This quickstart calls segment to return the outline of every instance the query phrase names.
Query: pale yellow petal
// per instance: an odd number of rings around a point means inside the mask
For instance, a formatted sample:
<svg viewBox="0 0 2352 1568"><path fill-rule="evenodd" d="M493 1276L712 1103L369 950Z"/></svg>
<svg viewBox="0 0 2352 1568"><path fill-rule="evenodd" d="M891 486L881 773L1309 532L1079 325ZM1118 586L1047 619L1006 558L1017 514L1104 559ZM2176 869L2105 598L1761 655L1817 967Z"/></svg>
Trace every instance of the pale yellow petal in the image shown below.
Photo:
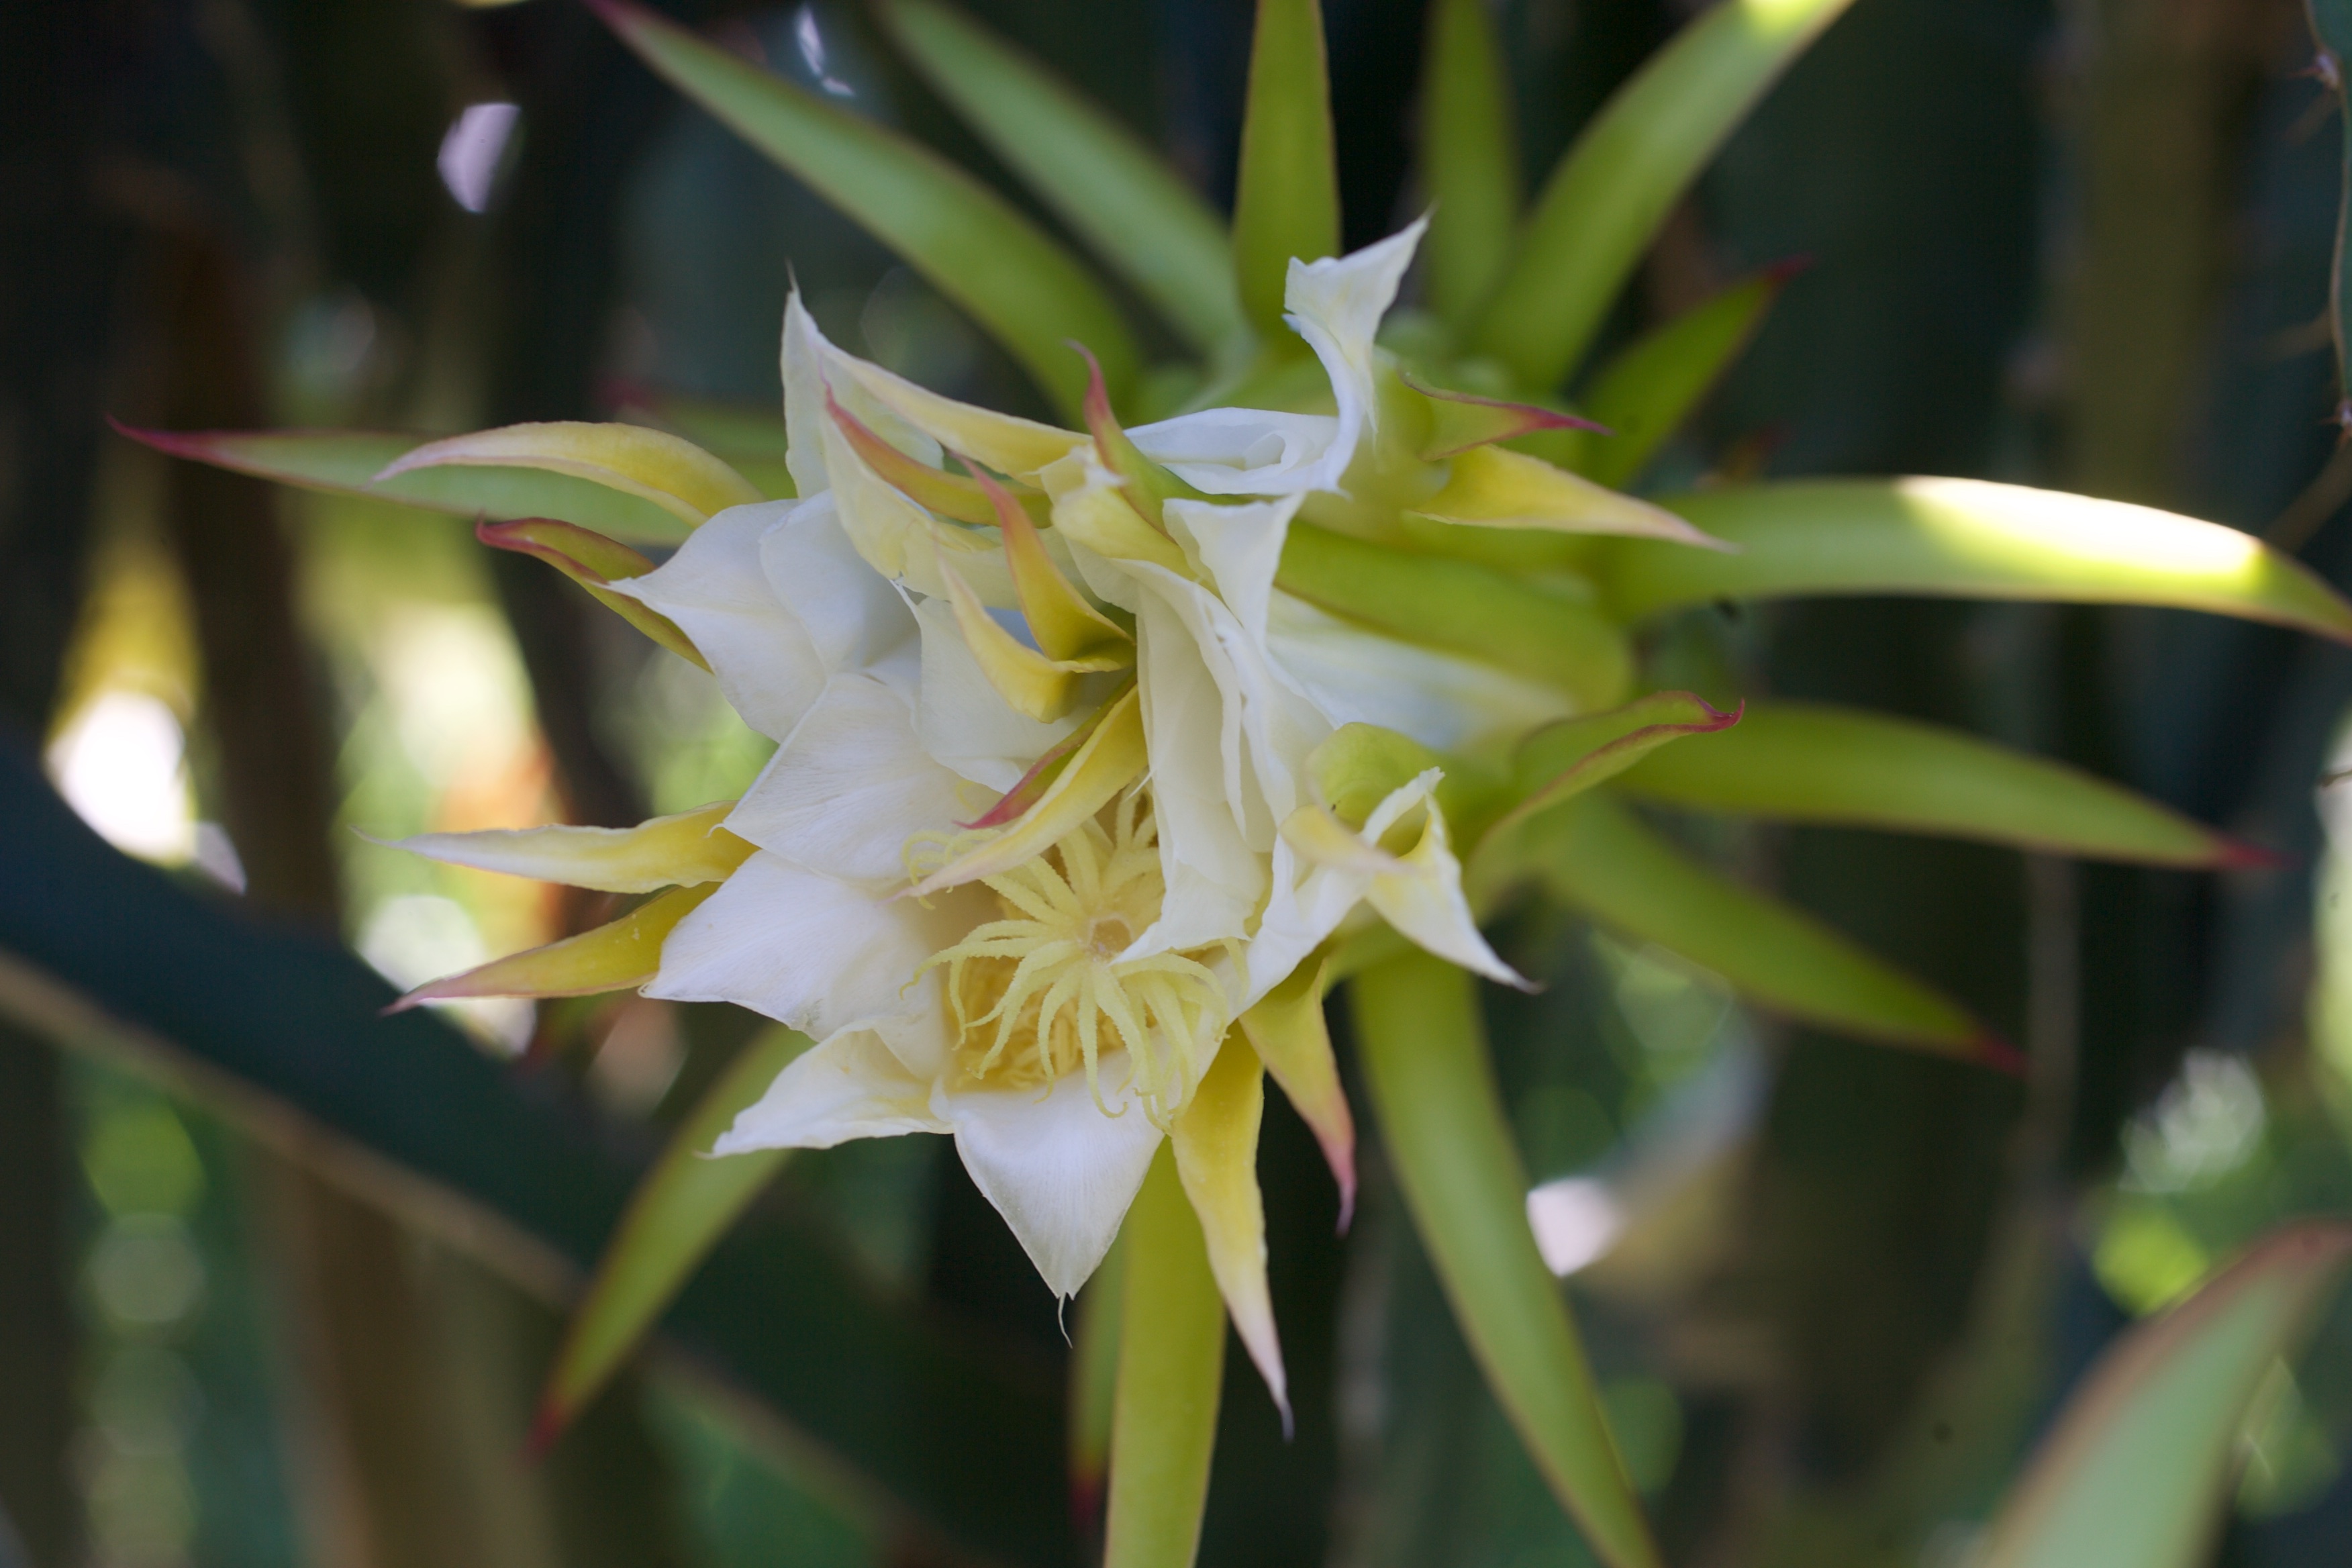
<svg viewBox="0 0 2352 1568"><path fill-rule="evenodd" d="M1439 521L1494 528L1650 537L1719 550L1733 548L1661 508L1599 484L1533 457L1497 447L1485 445L1454 456L1446 485L1414 510Z"/></svg>
<svg viewBox="0 0 2352 1568"><path fill-rule="evenodd" d="M983 842L924 879L909 891L917 897L999 874L1041 854L1097 813L1142 773L1148 760L1139 695L1131 688L1118 700L1040 798L1009 829Z"/></svg>
<svg viewBox="0 0 2352 1568"><path fill-rule="evenodd" d="M1318 1141L1340 1192L1339 1229L1346 1230L1351 1216L1356 1190L1353 1117L1339 1075L1323 1005L1327 966L1322 959L1312 957L1244 1013L1239 1022L1246 1038Z"/></svg>
<svg viewBox="0 0 2352 1568"><path fill-rule="evenodd" d="M1131 661L1131 653L1094 655L1074 659L1053 659L1023 643L994 619L960 574L942 566L941 571L959 629L985 678L1015 711L1044 723L1064 717L1075 700L1077 676L1123 668Z"/></svg>
<svg viewBox="0 0 2352 1568"><path fill-rule="evenodd" d="M427 834L383 843L445 862L574 887L632 893L717 881L731 874L751 852L751 845L720 826L736 803L722 802L621 829L565 826L513 830Z"/></svg>
<svg viewBox="0 0 2352 1568"><path fill-rule="evenodd" d="M1087 436L959 402L922 387L878 366L835 350L832 368L845 369L863 391L950 450L974 458L997 471L1025 479L1090 439Z"/></svg>
<svg viewBox="0 0 2352 1568"><path fill-rule="evenodd" d="M375 476L380 480L416 469L440 466L522 467L572 475L649 500L692 526L730 507L763 501L767 498L727 463L677 436L625 423L551 422L516 425L430 442L409 452Z"/></svg>
<svg viewBox="0 0 2352 1568"><path fill-rule="evenodd" d="M1229 1037L1171 1130L1171 1142L1181 1184L1200 1222L1210 1265L1235 1328L1282 1413L1286 1433L1291 1425L1286 1378L1267 1281L1264 1207L1255 1167L1264 1106L1263 1067L1256 1053Z"/></svg>
<svg viewBox="0 0 2352 1568"><path fill-rule="evenodd" d="M390 1010L398 1011L430 1001L491 996L553 997L588 994L646 984L657 974L663 944L682 920L725 884L712 883L692 888L678 888L654 899L618 920L582 934L514 954L419 987L402 997Z"/></svg>

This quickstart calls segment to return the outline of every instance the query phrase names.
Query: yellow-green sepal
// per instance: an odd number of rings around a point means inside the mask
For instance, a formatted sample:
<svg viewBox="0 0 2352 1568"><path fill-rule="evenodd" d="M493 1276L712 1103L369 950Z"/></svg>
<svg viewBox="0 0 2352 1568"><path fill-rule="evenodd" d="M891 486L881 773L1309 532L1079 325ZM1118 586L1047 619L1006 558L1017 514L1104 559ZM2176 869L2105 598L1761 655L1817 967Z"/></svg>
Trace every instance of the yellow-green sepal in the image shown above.
<svg viewBox="0 0 2352 1568"><path fill-rule="evenodd" d="M2168 867L2218 868L2269 863L2263 851L2205 826L2147 797L2060 763L2032 756L1943 727L1829 705L1759 701L1738 727L1706 747L1683 749L1641 759L1619 782L1622 792L1664 804L1733 815L1962 837L2039 851Z"/></svg>
<svg viewBox="0 0 2352 1568"><path fill-rule="evenodd" d="M597 1265L587 1292L572 1316L541 1393L531 1444L541 1450L585 1407L639 1345L713 1246L779 1172L792 1152L766 1150L713 1160L709 1148L810 1044L807 1037L778 1026L764 1029L750 1042L672 1132L659 1158L636 1187Z"/></svg>
<svg viewBox="0 0 2352 1568"><path fill-rule="evenodd" d="M403 995L388 1011L398 1011L433 1001L499 996L546 997L583 995L644 985L657 974L663 943L676 926L724 884L712 882L665 891L605 925L425 984Z"/></svg>
<svg viewBox="0 0 2352 1568"><path fill-rule="evenodd" d="M1547 893L1614 932L1664 947L1717 974L1738 994L1766 1008L1853 1036L2016 1071L2018 1054L1956 1003L1795 909L1718 876L1668 845L1606 791L1580 795L1531 822L1518 834L1518 871L1537 878Z"/></svg>
<svg viewBox="0 0 2352 1568"><path fill-rule="evenodd" d="M1693 552L1641 541L1606 540L1592 559L1606 605L1624 620L1715 600L1833 595L1901 595L2151 605L2200 610L2294 627L2340 641L2352 641L2352 605L2308 568L2240 531L2154 509L2049 490L1968 479L1911 478L1888 480L1801 481L1735 487L1665 499L1663 504L1712 535L1740 547L1736 554Z"/></svg>
<svg viewBox="0 0 2352 1568"><path fill-rule="evenodd" d="M533 517L560 518L620 539L675 544L689 531L686 521L646 499L572 475L525 467L425 468L378 478L407 456L438 438L411 434L333 431L259 432L145 430L117 425L122 434L163 453L308 489L375 499L441 512L500 521Z"/></svg>
<svg viewBox="0 0 2352 1568"><path fill-rule="evenodd" d="M1610 1430L1566 1300L1538 1250L1524 1205L1528 1185L1486 1054L1472 976L1426 953L1409 952L1363 970L1349 983L1355 1034L1386 1148L1420 1236L1487 1381L1538 1468L1608 1568L1657 1568L1659 1554Z"/></svg>
<svg viewBox="0 0 2352 1568"><path fill-rule="evenodd" d="M435 440L401 455L376 476L378 482L436 467L525 468L571 476L652 502L691 529L730 507L761 502L768 498L730 466L681 437L645 426L615 423L558 421L510 426Z"/></svg>
<svg viewBox="0 0 2352 1568"><path fill-rule="evenodd" d="M1595 610L1478 563L1395 549L1296 521L1287 532L1276 581L1282 589L1332 612L1412 642L1469 656L1538 679L1567 692L1582 710L1606 709L1622 700L1633 676L1631 650L1618 628Z"/></svg>

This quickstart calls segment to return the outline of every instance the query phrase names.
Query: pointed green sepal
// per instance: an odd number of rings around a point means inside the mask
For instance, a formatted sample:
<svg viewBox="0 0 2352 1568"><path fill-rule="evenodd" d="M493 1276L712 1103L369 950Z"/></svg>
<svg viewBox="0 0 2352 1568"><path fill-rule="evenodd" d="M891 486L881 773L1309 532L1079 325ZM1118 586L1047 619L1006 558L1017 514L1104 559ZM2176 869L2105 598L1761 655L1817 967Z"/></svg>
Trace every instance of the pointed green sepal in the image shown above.
<svg viewBox="0 0 2352 1568"><path fill-rule="evenodd" d="M1238 290L1245 316L1270 345L1297 345L1283 320L1288 268L1292 258L1310 261L1339 253L1340 216L1320 0L1258 0L1235 195L1233 245Z"/></svg>
<svg viewBox="0 0 2352 1568"><path fill-rule="evenodd" d="M2339 641L2352 641L2352 605L2308 568L2240 531L2148 508L2031 488L1956 479L1914 478L1890 480L1813 481L1742 486L1667 499L1664 504L1706 531L1739 547L1738 554L1715 554L1628 540L1606 542L1594 563L1606 603L1625 620L1714 600L1823 595L1903 595L2153 605L2200 610L2294 627Z"/></svg>
<svg viewBox="0 0 2352 1568"><path fill-rule="evenodd" d="M1717 973L1737 992L1766 1008L1855 1036L2018 1071L2018 1054L1955 1003L1793 908L1727 880L1676 851L1607 793L1588 793L1529 823L1519 836L1524 868L1539 878L1547 892L1619 934L1656 943Z"/></svg>
<svg viewBox="0 0 2352 1568"><path fill-rule="evenodd" d="M575 476L521 467L445 467L404 471L379 481L376 475L438 438L411 434L327 431L154 431L115 424L121 434L167 454L309 489L376 499L452 514L502 520L555 516L621 539L675 544L690 531L685 522L653 501Z"/></svg>
<svg viewBox="0 0 2352 1568"><path fill-rule="evenodd" d="M1719 733L1739 723L1746 705L1727 713L1689 692L1671 691L1653 694L1608 712L1563 721L1533 732L1521 744L1514 762L1514 773L1524 796L1489 829L1489 841L1500 847L1522 825L1632 768L1671 742L1690 736Z"/></svg>
<svg viewBox="0 0 2352 1568"><path fill-rule="evenodd" d="M1431 305L1443 320L1457 328L1467 325L1509 258L1522 203L1518 146L1513 125L1510 85L1486 0L1438 0L1430 7L1428 56L1422 115L1422 163L1433 216L1423 248L1426 287Z"/></svg>
<svg viewBox="0 0 2352 1568"><path fill-rule="evenodd" d="M1488 299L1472 334L1475 348L1511 367L1522 387L1545 390L1559 385L1581 358L1633 269L1673 207L1770 85L1852 0L1726 0L1702 13L1617 90L1557 165L1528 216L1517 249Z"/></svg>
<svg viewBox="0 0 2352 1568"><path fill-rule="evenodd" d="M1631 652L1621 633L1596 611L1475 562L1401 551L1295 521L1288 530L1276 582L1285 590L1328 610L1422 645L1461 653L1541 680L1570 694L1583 709L1604 709L1622 701L1632 678Z"/></svg>
<svg viewBox="0 0 2352 1568"><path fill-rule="evenodd" d="M1485 1376L1534 1462L1602 1563L1612 1568L1655 1568L1659 1555L1608 1426L1565 1297L1539 1255L1525 1208L1528 1186L1486 1051L1472 975L1416 951L1368 968L1349 984L1355 1033L1387 1151L1420 1236Z"/></svg>
<svg viewBox="0 0 2352 1568"><path fill-rule="evenodd" d="M1104 1568L1192 1568L1197 1552L1217 1422L1226 1327L1224 1305L1210 1267L1202 1228L1180 1182L1172 1150L1163 1142L1124 1222L1119 1246L1126 1255L1110 1453Z"/></svg>
<svg viewBox="0 0 2352 1568"><path fill-rule="evenodd" d="M1208 496L1144 454L1126 433L1115 415L1102 371L1091 349L1075 340L1068 345L1084 357L1089 376L1083 408L1084 418L1103 463L1122 479L1129 500L1148 521L1164 531L1163 507L1171 500L1209 500Z"/></svg>
<svg viewBox="0 0 2352 1568"><path fill-rule="evenodd" d="M1450 458L1473 448L1549 430L1575 430L1607 434L1606 427L1591 420L1532 404L1489 397L1429 385L1404 370L1398 372L1400 384L1419 400L1420 410L1427 423L1416 456L1424 462Z"/></svg>
<svg viewBox="0 0 2352 1568"><path fill-rule="evenodd" d="M533 1430L533 1447L543 1450L629 1358L712 1247L781 1169L791 1151L769 1150L713 1159L709 1149L811 1043L804 1035L773 1026L754 1037L672 1133L664 1152L638 1185L604 1250L586 1295L572 1319L541 1395Z"/></svg>
<svg viewBox="0 0 2352 1568"><path fill-rule="evenodd" d="M1769 268L1727 288L1639 338L1601 367L1584 399L1594 418L1612 428L1612 435L1582 441L1575 466L1591 480L1622 489L1638 479L1661 444L1675 432L1749 342L1769 308L1804 264L1801 259Z"/></svg>
<svg viewBox="0 0 2352 1568"><path fill-rule="evenodd" d="M2221 868L2271 864L2270 857L2141 795L2063 764L2027 755L1940 726L1825 705L1758 703L1737 730L1706 747L1680 749L1643 760L1620 781L1623 792L1673 805L1733 815L1962 837L2038 851L2159 866Z"/></svg>
<svg viewBox="0 0 2352 1568"><path fill-rule="evenodd" d="M892 35L925 78L1035 195L1204 355L1228 352L1249 332L1235 289L1231 246L1220 218L1165 160L1119 120L955 8L924 0L893 0L881 10Z"/></svg>
<svg viewBox="0 0 2352 1568"><path fill-rule="evenodd" d="M2116 1339L2079 1384L1994 1521L1974 1559L1985 1568L2195 1568L2213 1559L2213 1542L2243 1454L2242 1432L2263 1389L2298 1348L2352 1260L2352 1226L2313 1220L2273 1232L2186 1301Z"/></svg>
<svg viewBox="0 0 2352 1568"><path fill-rule="evenodd" d="M494 548L529 554L550 564L583 588L591 596L661 647L708 670L710 665L677 624L632 597L610 591L609 582L643 575L654 569L654 563L633 549L584 528L550 519L530 518L500 523L480 522L475 531L478 541Z"/></svg>
<svg viewBox="0 0 2352 1568"><path fill-rule="evenodd" d="M615 33L666 80L866 228L1003 345L1065 411L1076 411L1085 385L1059 345L1074 337L1095 346L1114 385L1127 386L1140 363L1130 334L1106 290L1088 269L1003 197L935 153L892 131L842 110L627 0L589 0Z"/></svg>

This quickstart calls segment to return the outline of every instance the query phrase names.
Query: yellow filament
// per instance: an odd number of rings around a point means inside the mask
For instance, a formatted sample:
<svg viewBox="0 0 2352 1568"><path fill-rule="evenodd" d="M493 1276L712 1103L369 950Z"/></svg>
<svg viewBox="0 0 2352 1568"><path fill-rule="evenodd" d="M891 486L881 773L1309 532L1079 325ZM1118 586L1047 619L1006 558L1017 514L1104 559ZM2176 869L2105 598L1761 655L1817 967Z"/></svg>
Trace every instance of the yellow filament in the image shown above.
<svg viewBox="0 0 2352 1568"><path fill-rule="evenodd" d="M917 973L945 966L949 1001L957 1028L955 1063L967 1079L998 1088L1050 1088L1063 1074L1082 1069L1100 1107L1099 1060L1123 1049L1131 1064L1131 1082L1150 1121L1165 1127L1182 1108L1231 1020L1224 985L1201 960L1207 949L1122 961L1118 956L1159 918L1165 891L1147 789L1137 788L1034 858L982 882L994 894L1001 918L980 924L957 943L929 957ZM910 843L909 862L952 851L950 841Z"/></svg>

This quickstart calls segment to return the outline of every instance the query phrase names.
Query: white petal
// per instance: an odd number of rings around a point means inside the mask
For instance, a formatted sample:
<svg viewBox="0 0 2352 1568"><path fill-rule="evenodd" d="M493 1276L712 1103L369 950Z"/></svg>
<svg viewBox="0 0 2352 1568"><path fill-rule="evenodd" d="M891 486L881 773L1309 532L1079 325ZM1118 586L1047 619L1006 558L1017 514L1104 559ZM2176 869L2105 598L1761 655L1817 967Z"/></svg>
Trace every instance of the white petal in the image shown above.
<svg viewBox="0 0 2352 1568"><path fill-rule="evenodd" d="M837 677L786 740L728 820L729 830L798 866L846 880L904 885L908 873L902 851L910 836L926 830L950 831L954 821L973 815L959 790L977 794L921 750L906 701L875 677L853 674Z"/></svg>
<svg viewBox="0 0 2352 1568"><path fill-rule="evenodd" d="M1171 533L1186 544L1187 552L1255 644L1264 645L1267 635L1270 595L1289 525L1304 498L1295 495L1270 501L1237 504L1217 504L1179 500L1168 502L1163 510Z"/></svg>
<svg viewBox="0 0 2352 1568"><path fill-rule="evenodd" d="M829 493L793 510L761 542L760 568L772 595L794 616L828 671L864 670L884 662L913 641L917 634L914 619L898 591L858 554L841 526L836 498Z"/></svg>
<svg viewBox="0 0 2352 1568"><path fill-rule="evenodd" d="M854 1139L951 1131L931 1110L931 1079L910 1073L872 1030L850 1030L814 1047L789 1064L758 1101L745 1110L710 1151L718 1156L779 1148L828 1148Z"/></svg>
<svg viewBox="0 0 2352 1568"><path fill-rule="evenodd" d="M1273 891L1258 929L1245 950L1247 971L1242 1006L1250 1006L1290 975L1299 963L1334 932L1361 900L1371 880L1366 874L1314 864L1285 839L1277 841L1272 854Z"/></svg>
<svg viewBox="0 0 2352 1568"><path fill-rule="evenodd" d="M1005 1219L1050 1289L1062 1298L1074 1294L1097 1267L1117 1234L1163 1135L1131 1101L1117 1117L1102 1114L1081 1072L1060 1077L1050 1090L961 1091L941 1096L945 1113L954 1125L958 1149L975 1184ZM1116 1108L1123 1099L1124 1081L1114 1091L1110 1063L1105 1063L1105 1100Z"/></svg>
<svg viewBox="0 0 2352 1568"><path fill-rule="evenodd" d="M1042 724L1014 710L986 678L963 638L950 605L942 599L926 599L914 607L921 629L922 673L916 730L924 750L942 763L971 781L1001 793L1015 784L1037 758L1076 726L1076 716Z"/></svg>
<svg viewBox="0 0 2352 1568"><path fill-rule="evenodd" d="M788 447L787 462L798 495L810 499L831 489L822 436L826 418L823 366L824 338L803 304L796 287L788 295L782 350L782 369Z"/></svg>
<svg viewBox="0 0 2352 1568"><path fill-rule="evenodd" d="M1330 416L1219 406L1132 429L1129 434L1138 447L1199 490L1214 495L1274 496L1332 488L1347 462L1328 462L1343 433L1340 422Z"/></svg>
<svg viewBox="0 0 2352 1568"><path fill-rule="evenodd" d="M1485 663L1415 646L1360 628L1277 589L1270 597L1267 642L1275 663L1306 690L1333 726L1360 721L1393 729L1439 751L1471 752L1514 739L1537 726L1575 713L1575 705L1564 693Z"/></svg>
<svg viewBox="0 0 2352 1568"><path fill-rule="evenodd" d="M940 1016L936 972L913 984L922 961L955 942L975 921L972 901L944 896L928 909L914 900L893 900L795 866L773 855L757 852L710 898L683 921L664 943L659 974L644 994L677 1001L731 1001L822 1038L855 1026L897 1021L891 1045L921 1058L938 1047L918 1026Z"/></svg>
<svg viewBox="0 0 2352 1568"><path fill-rule="evenodd" d="M677 622L709 662L723 694L747 723L774 740L786 735L823 689L825 668L805 629L770 588L761 568L761 542L772 530L810 502L781 501L728 509L697 529L667 562L647 574L611 584Z"/></svg>
<svg viewBox="0 0 2352 1568"><path fill-rule="evenodd" d="M1334 489L1347 468L1361 434L1371 427L1375 416L1374 342L1379 323L1391 303L1428 221L1425 216L1397 234L1348 256L1307 262L1291 258L1286 284L1286 320L1314 350L1330 377L1338 413L1338 434L1322 461L1328 471L1316 476L1314 489Z"/></svg>
<svg viewBox="0 0 2352 1568"><path fill-rule="evenodd" d="M1444 819L1433 802L1422 841L1404 859L1411 871L1372 877L1366 897L1370 905L1397 931L1430 952L1492 980L1523 989L1535 988L1496 954L1477 929L1462 889L1460 865L1449 850Z"/></svg>

